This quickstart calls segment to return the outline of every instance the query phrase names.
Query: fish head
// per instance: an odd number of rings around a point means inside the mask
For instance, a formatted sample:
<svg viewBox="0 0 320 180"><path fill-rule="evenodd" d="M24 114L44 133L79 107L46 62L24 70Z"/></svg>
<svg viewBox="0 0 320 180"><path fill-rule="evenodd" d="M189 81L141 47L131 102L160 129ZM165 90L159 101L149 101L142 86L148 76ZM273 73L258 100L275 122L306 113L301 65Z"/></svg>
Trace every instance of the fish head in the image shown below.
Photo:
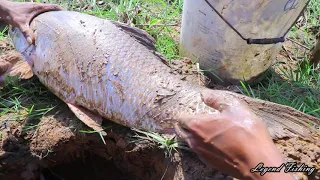
<svg viewBox="0 0 320 180"><path fill-rule="evenodd" d="M19 28L13 27L12 26L9 30L9 36L11 39L13 43L14 47L18 52L22 54L24 58L32 68L33 65L33 55L35 51L35 45L31 44L31 46L27 41L25 37Z"/></svg>
<svg viewBox="0 0 320 180"><path fill-rule="evenodd" d="M30 45L27 41L25 37L19 28L15 27L11 27L9 30L9 35L12 40L14 46L17 51L21 53L25 51Z"/></svg>

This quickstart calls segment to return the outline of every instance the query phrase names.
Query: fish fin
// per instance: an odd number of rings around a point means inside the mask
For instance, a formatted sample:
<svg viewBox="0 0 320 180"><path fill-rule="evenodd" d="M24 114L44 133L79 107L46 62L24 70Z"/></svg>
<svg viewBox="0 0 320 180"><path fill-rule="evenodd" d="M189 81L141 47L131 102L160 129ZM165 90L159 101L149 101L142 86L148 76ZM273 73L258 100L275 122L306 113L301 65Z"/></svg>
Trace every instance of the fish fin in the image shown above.
<svg viewBox="0 0 320 180"><path fill-rule="evenodd" d="M145 31L141 29L134 27L131 26L127 24L121 23L122 22L107 20L109 21L122 30L133 37L137 40L142 44L146 46L149 50L153 50L154 51L156 50L155 43L156 43L155 39L151 36Z"/></svg>
<svg viewBox="0 0 320 180"><path fill-rule="evenodd" d="M103 120L101 116L96 115L85 109L69 103L67 103L67 104L70 109L75 115L75 116L88 126L94 130L101 133L104 136L108 134L103 130L103 129L101 126Z"/></svg>
<svg viewBox="0 0 320 180"><path fill-rule="evenodd" d="M317 127L319 127L319 118L310 115L288 106L275 103L259 99L252 98L244 95L234 93L228 91L214 90L214 93L219 93L229 95L234 97L240 100L245 104L259 117L265 122L268 128L270 134L273 139L279 139L287 137L291 137L289 138L300 136L300 137L312 139L315 134L319 135Z"/></svg>

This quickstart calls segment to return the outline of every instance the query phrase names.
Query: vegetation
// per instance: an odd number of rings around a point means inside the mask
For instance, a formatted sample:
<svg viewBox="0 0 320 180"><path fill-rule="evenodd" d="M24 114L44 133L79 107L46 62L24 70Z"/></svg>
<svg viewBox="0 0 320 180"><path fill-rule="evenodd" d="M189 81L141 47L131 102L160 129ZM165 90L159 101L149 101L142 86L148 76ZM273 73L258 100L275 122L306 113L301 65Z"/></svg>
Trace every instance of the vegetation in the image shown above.
<svg viewBox="0 0 320 180"><path fill-rule="evenodd" d="M158 144L160 149L164 149L165 150L165 154L166 156L171 158L172 152L173 151L177 151L177 148L179 148L179 143L175 140L175 136L171 138L161 135L157 133L151 132L146 132L133 128L131 129L137 132L137 133L134 137L138 139L138 141L145 140ZM139 135L140 134L142 135Z"/></svg>
<svg viewBox="0 0 320 180"><path fill-rule="evenodd" d="M266 78L258 84L254 86L250 86L243 83L239 88L243 94L257 98L266 100L293 107L301 111L320 118L320 67L314 67L308 64L309 58L309 53L315 41L316 36L319 32L320 5L320 1L316 0L311 0L310 4L305 14L292 29L289 36L292 41L290 48L285 46L282 53L286 55L279 59L278 63L272 69L268 71ZM123 0L101 1L79 2L68 0L59 4L67 9L82 12L100 17L123 22L145 30L156 39L156 49L171 61L181 59L178 52L179 28L181 22L182 8L183 4L182 0ZM13 77L7 79L7 87L0 91L0 118L7 117L6 121L0 121L0 123L4 123L9 120L20 121L26 118L40 119L61 102L58 100L36 80L22 82ZM170 152L175 149L177 145L171 139L167 139L159 135L137 131L145 137L140 136L140 138L158 142L162 148L166 148ZM37 122L27 121L27 127L32 128L37 126ZM5 30L0 33L0 39L6 39L6 35ZM58 3L60 2L47 0L47 3ZM304 61L305 66L299 66Z"/></svg>
<svg viewBox="0 0 320 180"><path fill-rule="evenodd" d="M291 49L283 45L284 50L283 52L287 56L281 59L275 64L273 69L269 71L267 77L262 82L255 86L251 87L242 83L243 93L249 96L281 104L290 106L303 112L320 118L320 66L315 67L309 63L310 61L310 49L315 45L316 37L320 32L320 1L315 0L311 0L307 10L292 29L289 34L289 40L291 43Z"/></svg>

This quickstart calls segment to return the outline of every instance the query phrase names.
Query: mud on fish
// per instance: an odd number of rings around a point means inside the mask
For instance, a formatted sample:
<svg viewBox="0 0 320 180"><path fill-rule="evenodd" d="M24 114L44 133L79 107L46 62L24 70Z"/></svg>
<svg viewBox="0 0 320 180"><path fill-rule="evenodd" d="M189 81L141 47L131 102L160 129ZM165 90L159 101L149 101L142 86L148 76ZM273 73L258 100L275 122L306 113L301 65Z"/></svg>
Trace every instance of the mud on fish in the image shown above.
<svg viewBox="0 0 320 180"><path fill-rule="evenodd" d="M65 102L78 118L93 129L101 131L102 118L106 118L124 126L131 127L148 131L165 132L173 128L177 115L182 114L216 113L217 111L204 103L201 98L201 92L208 91L227 96L234 96L246 104L267 123L268 127L275 129L270 133L274 136L280 136L290 133L279 127L295 125L296 133L301 135L312 131L306 122L318 123L318 119L289 107L251 98L226 91L214 91L202 86L191 83L182 79L180 75L173 74L171 68L164 63L164 59L160 56L150 47L151 41L144 31L126 26L122 26L117 23L81 13L67 11L45 12L37 17L30 23L35 35L35 45L29 46L21 32L14 27L10 33L16 50L23 54L26 60L33 65L33 72L46 87L58 97ZM291 123L287 125L283 123L289 119Z"/></svg>

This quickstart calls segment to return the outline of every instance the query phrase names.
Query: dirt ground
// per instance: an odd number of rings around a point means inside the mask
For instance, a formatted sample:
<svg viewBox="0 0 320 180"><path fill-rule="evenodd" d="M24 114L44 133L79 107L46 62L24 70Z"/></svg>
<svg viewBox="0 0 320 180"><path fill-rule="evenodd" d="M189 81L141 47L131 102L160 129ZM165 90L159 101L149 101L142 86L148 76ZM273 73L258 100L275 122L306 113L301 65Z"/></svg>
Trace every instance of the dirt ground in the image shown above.
<svg viewBox="0 0 320 180"><path fill-rule="evenodd" d="M165 157L164 151L155 144L146 141L132 142L134 139L135 132L129 129L105 120L103 126L108 127L105 145L98 134L82 133L78 131L82 129L88 129L68 109L65 104L60 103L60 106L45 116L39 123L37 128L27 131L23 130L26 125L27 119L22 121L7 121L11 114L0 117L0 130L2 133L0 140L0 180L38 179L42 180L69 179L124 179L205 179L232 179L232 177L221 173L203 164L192 151L180 150L175 152L171 158ZM287 161L292 161L306 164L320 169L320 137L314 135L313 139L304 139L299 137L288 139L277 139L274 141L279 149L285 155ZM174 61L173 68L176 73L185 74L188 81L204 85L209 85L208 79L200 75L196 76L188 76L188 74L193 74L197 69L196 65L189 69L191 61L185 58L182 62ZM2 48L3 52L1 57L13 57L11 56L3 56L12 53L10 47ZM232 86L228 87L221 87L215 86L215 89L222 89L237 92L236 88ZM320 179L320 172L318 171L308 178L310 179ZM29 78L30 74L26 71L20 75ZM299 174L300 179L308 179L307 176ZM27 81L38 81L34 78Z"/></svg>
<svg viewBox="0 0 320 180"><path fill-rule="evenodd" d="M72 127L77 127L82 126L79 121L75 118L71 112L65 110L67 106L58 109L55 116L46 117L42 120L38 129L26 133L22 133L23 124L19 124L9 123L6 129L2 130L3 133L0 151L0 165L2 179L38 179L42 176L46 179L59 179L60 176L64 179L74 179L78 177L81 179L161 179L162 175L166 179L173 179L173 177L181 177L186 176L190 179L205 179L205 177L211 177L215 172L207 168L198 160L194 154L188 152L178 153L171 159L165 158L163 151L158 149L156 145L149 142L130 143L132 137L135 132L107 121L104 125L108 127L112 127L112 132L109 132L105 139L106 145L105 146L98 135L94 134L82 134L75 131ZM182 156L186 158L181 160Z"/></svg>
<svg viewBox="0 0 320 180"><path fill-rule="evenodd" d="M26 131L24 129L28 120L18 121L9 121L8 119L15 114L7 114L0 117L1 133L2 135L0 143L0 179L46 179L114 179L206 179L204 178L226 179L227 175L223 175L210 168L208 168L198 160L195 154L185 151L177 152L170 158L165 157L164 151L158 148L156 144L144 141L133 143L135 132L127 128L118 125L106 120L104 126L110 127L106 139L106 146L97 134L80 133L79 129L89 129L82 124L72 113L65 104L61 103L61 106L48 114L38 123L38 128ZM187 68L191 65L191 60L185 59L180 63L176 62L172 65L175 73L184 74L186 79L195 83L205 84L204 80L202 76L188 76L188 74L194 74L196 69L191 69ZM8 46L4 46L1 57L18 60L20 56L14 52ZM31 79L21 81L38 81L36 77ZM29 78L29 76L19 76L23 78ZM181 68L189 70L181 71ZM22 74L31 74L26 72ZM19 72L19 68L15 71Z"/></svg>

